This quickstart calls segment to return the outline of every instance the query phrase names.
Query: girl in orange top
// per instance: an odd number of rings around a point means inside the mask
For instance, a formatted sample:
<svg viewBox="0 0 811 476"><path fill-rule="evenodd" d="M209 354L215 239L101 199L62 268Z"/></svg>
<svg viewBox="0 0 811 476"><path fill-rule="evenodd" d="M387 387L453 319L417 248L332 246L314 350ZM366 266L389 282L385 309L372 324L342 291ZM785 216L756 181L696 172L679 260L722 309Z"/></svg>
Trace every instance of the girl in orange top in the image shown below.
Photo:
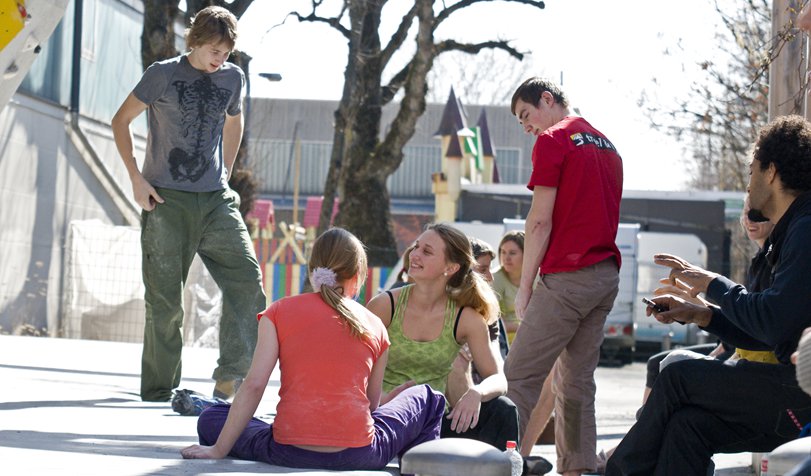
<svg viewBox="0 0 811 476"><path fill-rule="evenodd" d="M280 466L336 470L372 470L384 468L392 459L419 443L438 438L445 405L445 398L425 385L415 386L389 396L389 402L381 405L382 381L388 355L389 342L386 329L378 319L353 299L363 284L367 269L365 250L355 236L341 228L332 228L315 240L308 268L314 292L280 299L259 315L259 336L251 368L235 397L233 405L216 405L205 410L198 419L199 444L181 450L184 458L222 458L226 456L261 461ZM272 425L252 417L257 408L277 360L282 370L277 415Z"/></svg>

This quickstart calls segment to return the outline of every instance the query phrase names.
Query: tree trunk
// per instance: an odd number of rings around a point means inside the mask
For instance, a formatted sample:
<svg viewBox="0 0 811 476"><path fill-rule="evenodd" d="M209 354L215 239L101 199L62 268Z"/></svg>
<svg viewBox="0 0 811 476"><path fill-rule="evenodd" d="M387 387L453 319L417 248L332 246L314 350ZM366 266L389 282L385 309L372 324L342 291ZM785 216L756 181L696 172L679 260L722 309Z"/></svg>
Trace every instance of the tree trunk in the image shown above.
<svg viewBox="0 0 811 476"><path fill-rule="evenodd" d="M144 14L141 44L142 67L145 71L153 62L177 56L178 52L175 47L174 19L179 15L179 0L144 0Z"/></svg>
<svg viewBox="0 0 811 476"><path fill-rule="evenodd" d="M322 17L315 13L322 2L312 0L312 13L307 15L291 12L299 21L324 22L336 29L348 40L349 50L342 97L335 115L333 147L318 227L320 233L329 226L335 195L340 199L336 224L354 233L367 247L370 266L392 266L399 257L391 221L390 198L386 185L388 177L396 171L403 159L403 149L414 134L417 121L425 110L426 78L438 54L454 50L474 54L485 48L499 48L519 59L524 57L503 41L485 41L474 45L448 40L435 44L433 34L438 25L455 12L471 5L490 0L465 0L443 4L439 14L434 11L434 0L414 0L413 6L403 16L399 27L382 49L379 30L382 11L388 0L344 0L344 8L337 17ZM416 51L403 69L394 75L386 86L382 84L383 72L392 57L404 44L413 28L413 21L417 19ZM397 108L395 117L381 142L380 135L382 109L401 89L404 94ZM503 0L528 5L541 9L544 2L533 0ZM349 16L348 28L346 22L345 12Z"/></svg>

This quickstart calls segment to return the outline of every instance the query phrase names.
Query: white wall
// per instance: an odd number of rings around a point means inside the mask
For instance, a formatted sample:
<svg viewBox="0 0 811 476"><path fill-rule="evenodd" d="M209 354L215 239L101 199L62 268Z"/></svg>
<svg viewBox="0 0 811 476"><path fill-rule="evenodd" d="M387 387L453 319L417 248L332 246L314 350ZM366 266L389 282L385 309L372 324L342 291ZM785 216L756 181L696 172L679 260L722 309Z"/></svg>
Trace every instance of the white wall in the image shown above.
<svg viewBox="0 0 811 476"><path fill-rule="evenodd" d="M39 330L46 329L50 335L57 335L62 281L63 250L68 223L72 220L98 219L105 223L122 224L123 218L76 151L67 135L67 113L65 109L18 93L0 113L0 319L1 333L13 332L22 324L28 324Z"/></svg>

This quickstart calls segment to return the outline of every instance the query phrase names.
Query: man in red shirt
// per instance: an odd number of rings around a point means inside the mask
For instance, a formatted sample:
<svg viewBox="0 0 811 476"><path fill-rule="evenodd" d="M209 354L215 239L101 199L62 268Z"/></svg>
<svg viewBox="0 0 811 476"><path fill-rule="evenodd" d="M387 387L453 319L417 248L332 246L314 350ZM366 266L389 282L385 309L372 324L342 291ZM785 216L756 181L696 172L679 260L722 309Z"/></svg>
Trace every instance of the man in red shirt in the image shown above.
<svg viewBox="0 0 811 476"><path fill-rule="evenodd" d="M593 374L598 362L604 323L618 292L620 253L615 244L623 179L622 160L611 142L582 118L570 115L566 96L553 82L534 77L525 81L512 96L512 111L526 132L538 136L532 153L533 170L527 186L534 194L526 220L523 272L515 303L516 314L523 320L504 365L509 384L508 397L518 406L522 434L546 378L559 355L560 363L554 376L557 471L565 475L576 475L595 470L596 430L594 410L595 386ZM533 289L536 271L540 274L539 284Z"/></svg>

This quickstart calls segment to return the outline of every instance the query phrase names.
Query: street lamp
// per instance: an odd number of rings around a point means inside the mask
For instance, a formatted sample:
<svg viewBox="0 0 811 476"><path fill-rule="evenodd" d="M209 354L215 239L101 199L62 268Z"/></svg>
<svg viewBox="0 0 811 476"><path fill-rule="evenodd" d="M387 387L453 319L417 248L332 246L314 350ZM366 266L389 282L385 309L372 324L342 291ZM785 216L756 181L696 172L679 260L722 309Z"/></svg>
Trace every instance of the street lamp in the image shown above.
<svg viewBox="0 0 811 476"><path fill-rule="evenodd" d="M261 72L263 73L259 73L259 76L273 82L281 81L283 79L282 78L281 74L275 73L269 73Z"/></svg>

